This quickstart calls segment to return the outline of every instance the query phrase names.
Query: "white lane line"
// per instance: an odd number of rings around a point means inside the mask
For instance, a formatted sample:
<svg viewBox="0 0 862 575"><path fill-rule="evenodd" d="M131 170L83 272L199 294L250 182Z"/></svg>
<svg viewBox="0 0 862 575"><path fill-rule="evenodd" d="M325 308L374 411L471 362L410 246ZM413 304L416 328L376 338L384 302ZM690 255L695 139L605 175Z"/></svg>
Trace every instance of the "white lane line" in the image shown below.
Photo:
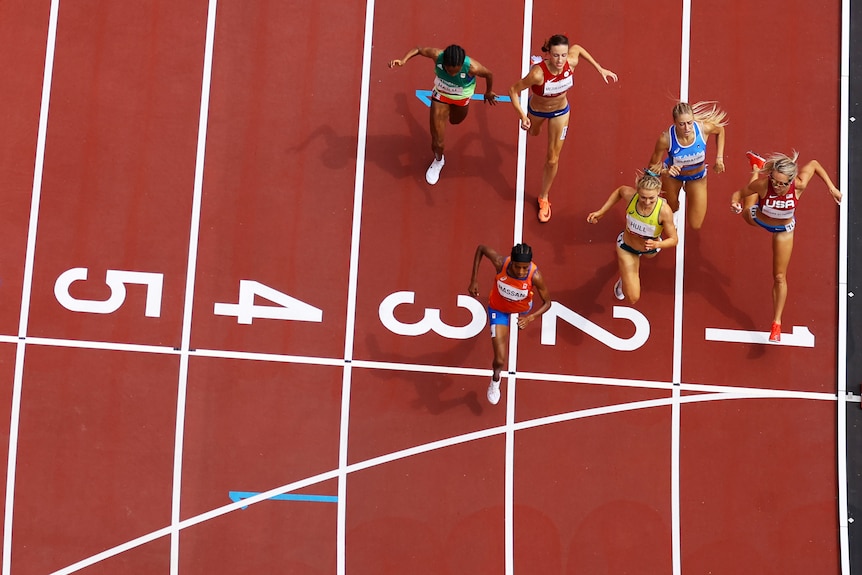
<svg viewBox="0 0 862 575"><path fill-rule="evenodd" d="M678 212L679 216L678 243L675 253L674 313L673 322L673 348L672 381L676 386L682 383L683 306L686 194L681 192ZM673 575L681 575L681 544L679 506L680 478L679 474L680 460L679 393L675 391L674 396L671 437L671 483L672 565ZM691 0L683 0L682 5L681 34L680 89L680 100L689 101L690 40L691 34Z"/></svg>
<svg viewBox="0 0 862 575"><path fill-rule="evenodd" d="M507 376L506 388L507 394L505 434L505 462L504 485L504 508L505 526L504 530L505 546L505 565L506 575L514 575L514 448L515 410L517 375L513 375L516 370L518 334L517 320L515 316L510 320L509 361L509 369L510 375Z"/></svg>
<svg viewBox="0 0 862 575"><path fill-rule="evenodd" d="M375 0L367 0L365 14L359 113L353 210L345 332L345 339L342 386L340 427L339 432L337 525L336 540L337 556L336 571L337 575L346 575L346 518L347 496L347 467L348 461L350 402L352 387L352 361L354 348L361 228L369 103L370 95L370 74L372 57Z"/></svg>
<svg viewBox="0 0 862 575"><path fill-rule="evenodd" d="M330 366L343 366L345 362L342 358L330 358L307 356L300 356L281 354L224 350L197 349L190 351L190 355L194 356L227 359L234 359L256 361L265 361L279 363L291 363Z"/></svg>
<svg viewBox="0 0 862 575"><path fill-rule="evenodd" d="M520 121L518 121L517 128L519 135L517 149L516 184L514 224L514 244L520 243L523 239L523 221L525 194L526 154L527 132L520 128ZM521 60L522 64L521 77L526 76L531 66L530 61L532 38L533 5L532 0L525 0L524 7L523 39ZM528 91L523 91L519 96L522 109L527 110Z"/></svg>
<svg viewBox="0 0 862 575"><path fill-rule="evenodd" d="M212 72L212 67L217 0L209 0L203 68L202 72L201 95L191 218L180 355L173 473L170 544L170 575L179 575L179 530L181 503L183 447L190 343L192 323L192 317L200 225L200 211L201 207Z"/></svg>
<svg viewBox="0 0 862 575"><path fill-rule="evenodd" d="M838 271L838 294L837 391L837 464L839 543L841 571L842 575L851 575L850 556L848 501L846 395L847 387L847 309L848 287L847 283L848 259L848 233L849 161L849 124L850 52L850 0L843 0L841 4L841 39L840 118L839 189L845 190L845 198L840 207L839 218Z"/></svg>
<svg viewBox="0 0 862 575"><path fill-rule="evenodd" d="M25 353L35 255L36 238L44 170L44 159L56 43L56 37L58 21L59 0L52 0L49 17L38 129L26 251L13 384L11 404L8 455L7 461L2 562L2 575L10 575L14 500L18 442Z"/></svg>
<svg viewBox="0 0 862 575"><path fill-rule="evenodd" d="M672 566L681 566L681 547L679 543L679 533L681 532L680 519L680 437L681 429L680 421L681 409L681 391L680 386L674 385L672 392L671 433L671 479L670 492L671 514L671 533L677 536L676 542L672 546Z"/></svg>
<svg viewBox="0 0 862 575"><path fill-rule="evenodd" d="M516 372L515 376L521 380L596 385L663 390L669 390L675 385L668 382L533 372ZM230 359L338 367L345 365L344 359L226 350L197 349L188 351L188 355L221 359ZM352 368L461 376L473 376L489 378L492 372L490 368L465 368L461 367L362 360L353 360L350 364ZM182 355L180 350L164 346L157 346L34 337L27 337L26 344L31 345L133 352L167 355ZM710 393L733 393L740 394L755 393L760 396L777 397L787 397L788 392L792 397L816 400L836 400L836 393L768 389L708 384L680 383L680 390ZM6 335L0 337L0 343L19 343L19 337ZM859 401L858 397L851 396L846 401Z"/></svg>
<svg viewBox="0 0 862 575"><path fill-rule="evenodd" d="M509 373L506 377L507 392L504 490L505 528L504 532L505 570L506 575L514 575L514 434L516 386L518 328L515 320L511 323L509 347ZM527 133L518 126L518 134L514 228L514 245L523 242L523 225L525 194L526 154ZM533 5L532 0L525 0L522 39L522 53L521 58L522 66L521 77L525 76L531 67L530 60L532 40ZM526 110L528 97L525 91L519 95L522 108Z"/></svg>
<svg viewBox="0 0 862 575"><path fill-rule="evenodd" d="M34 345L55 347L88 349L114 351L121 351L158 354L167 355L179 355L180 351L174 348L167 346L161 346L138 344L131 344L112 342L106 342L38 337L27 337L25 342L29 345Z"/></svg>

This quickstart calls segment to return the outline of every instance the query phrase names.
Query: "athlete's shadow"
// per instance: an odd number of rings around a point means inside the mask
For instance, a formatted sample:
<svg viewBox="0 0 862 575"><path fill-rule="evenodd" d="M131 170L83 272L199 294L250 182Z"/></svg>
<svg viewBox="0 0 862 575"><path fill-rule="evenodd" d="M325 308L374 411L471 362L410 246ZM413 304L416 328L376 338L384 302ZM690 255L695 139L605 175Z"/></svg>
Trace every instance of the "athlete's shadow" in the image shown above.
<svg viewBox="0 0 862 575"><path fill-rule="evenodd" d="M482 415L483 409L476 391L470 390L460 396L443 399L442 397L455 382L454 375L385 370L379 370L378 374L387 379L409 379L414 385L417 397L410 405L415 409L424 409L433 415L438 415L451 409L463 406L468 408L475 415ZM443 365L458 366L463 365L469 350L463 345L455 346L455 352L439 352L420 355L403 356L399 357L383 351L374 335L367 335L366 342L370 360L384 357L383 361L425 365ZM467 381L485 381L471 376L465 376ZM487 349L491 354L490 344Z"/></svg>
<svg viewBox="0 0 862 575"><path fill-rule="evenodd" d="M365 160L375 164L396 179L413 178L424 183L424 167L420 174L416 158L430 156L430 136L406 113L407 108L406 95L396 94L396 111L408 118L409 134L374 134L372 126L366 136L365 153ZM352 133L346 134L340 133L328 124L321 124L304 140L297 146L288 150L290 153L304 151L318 142L322 143L323 149L320 155L321 161L325 167L334 170L340 170L355 166L357 155L358 136Z"/></svg>
<svg viewBox="0 0 862 575"><path fill-rule="evenodd" d="M405 119L411 139L425 143L420 151L413 154L409 162L412 173L425 193L426 203L433 206L439 195L439 189L445 189L445 182L454 178L476 178L491 186L503 200L511 200L514 196L513 184L507 181L501 169L504 163L504 158L500 148L513 150L512 163L515 162L514 147L506 142L492 138L489 131L489 113L500 113L499 107L507 103L501 103L491 106L481 101L472 101L467 118L459 125L446 124L446 153L447 163L440 181L434 186L429 186L425 181L424 174L432 158L430 147L430 132L427 123L422 125L416 117L416 110L409 107L407 94L399 93L395 95L395 112ZM478 141L482 149L481 155L471 155L464 152L474 141ZM427 108L422 112L429 113ZM475 128L477 122L479 127Z"/></svg>
<svg viewBox="0 0 862 575"><path fill-rule="evenodd" d="M430 132L427 124L420 124L416 117L418 107L411 108L407 93L395 93L393 112L404 119L408 134L376 134L370 125L366 138L365 153L366 161L374 164L396 179L411 178L424 191L427 204L433 205L439 196L439 189L445 186L443 180L435 186L429 186L425 181L425 171L433 158L430 146ZM456 139L459 131L467 131L447 153L450 158L444 177L477 177L491 185L502 198L510 200L514 195L513 187L505 178L500 169L504 160L500 148L508 145L504 142L492 139L487 135L489 122L486 109L478 113L474 110L462 124L447 126L447 142ZM352 134L344 135L337 132L331 125L322 124L297 146L287 151L296 153L305 150L317 142L322 142L324 147L320 157L324 167L334 170L346 169L356 162L358 137ZM459 151L478 138L483 150L482 155L463 155ZM479 129L469 130L472 123L479 123Z"/></svg>
<svg viewBox="0 0 862 575"><path fill-rule="evenodd" d="M753 318L735 304L733 298L728 295L726 288L730 283L728 275L714 265L711 258L703 254L702 246L703 238L700 232L686 229L685 252L685 287L687 292L699 291L704 298L708 302L738 327L745 330L757 330L757 325ZM749 347L748 358L753 359L763 356L765 352L765 346L754 345Z"/></svg>
<svg viewBox="0 0 862 575"><path fill-rule="evenodd" d="M514 182L515 170L511 169L513 178L511 182L507 180L502 170L506 159L500 149L509 150L508 166L515 168L517 160L517 148L510 143L490 137L489 114L495 114L497 122L510 120L513 125L515 121L512 114L507 110L500 110L501 105L508 108L508 104L504 102L492 106L481 101L477 101L477 110L472 111L470 115L475 117L475 122L479 124L479 130L470 130L458 144L458 148L468 148L474 141L478 141L482 150L482 154L477 156L459 155L457 163L465 165L458 174L480 179L491 186L503 200L511 201L515 195ZM505 114L505 119L499 115Z"/></svg>
<svg viewBox="0 0 862 575"><path fill-rule="evenodd" d="M555 290L550 292L552 299L572 310L587 319L598 314L602 314L614 305L629 305L613 299L612 286L619 274L616 258L610 260L605 264L591 270L591 275L588 280L575 288L563 291ZM557 337L565 340L567 344L576 345L582 343L585 333L579 329L559 330Z"/></svg>

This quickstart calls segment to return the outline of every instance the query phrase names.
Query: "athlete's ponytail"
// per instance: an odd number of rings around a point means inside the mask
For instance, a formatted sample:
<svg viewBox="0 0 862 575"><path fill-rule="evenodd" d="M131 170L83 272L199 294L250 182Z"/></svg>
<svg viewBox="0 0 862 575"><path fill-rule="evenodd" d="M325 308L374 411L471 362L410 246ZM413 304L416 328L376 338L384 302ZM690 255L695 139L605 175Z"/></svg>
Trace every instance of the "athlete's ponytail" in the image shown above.
<svg viewBox="0 0 862 575"><path fill-rule="evenodd" d="M662 185L659 173L658 173L651 168L647 168L642 172L637 173L635 184L636 189L651 190L661 190Z"/></svg>
<svg viewBox="0 0 862 575"><path fill-rule="evenodd" d="M691 114L694 120L700 123L711 123L720 127L727 125L726 112L719 107L717 102L713 101L701 101L692 105L685 102L678 102L671 111L675 122L681 114Z"/></svg>
<svg viewBox="0 0 862 575"><path fill-rule="evenodd" d="M794 149L791 157L782 153L774 153L767 158L763 168L759 172L763 174L770 174L773 170L786 176L789 181L793 181L798 173L798 165L797 163L798 153Z"/></svg>

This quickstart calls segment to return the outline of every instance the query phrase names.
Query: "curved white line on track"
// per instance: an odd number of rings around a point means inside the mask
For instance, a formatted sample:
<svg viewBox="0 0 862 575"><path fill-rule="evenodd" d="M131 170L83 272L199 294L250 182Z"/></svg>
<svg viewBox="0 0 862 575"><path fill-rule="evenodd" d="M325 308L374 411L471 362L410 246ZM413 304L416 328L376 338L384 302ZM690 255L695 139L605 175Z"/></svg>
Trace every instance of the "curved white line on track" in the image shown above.
<svg viewBox="0 0 862 575"><path fill-rule="evenodd" d="M456 445L504 434L511 430L517 431L592 417L650 408L670 406L675 400L681 404L713 401L747 399L795 399L837 401L837 395L756 389L743 392L724 392L687 396L677 399L670 397L600 407L576 411L519 422L511 426L501 425L408 448L349 465L342 469L335 469L274 488L238 502L232 503L189 518L111 548L54 572L50 575L67 575L160 538L262 501L335 478L344 473L349 474L403 459Z"/></svg>

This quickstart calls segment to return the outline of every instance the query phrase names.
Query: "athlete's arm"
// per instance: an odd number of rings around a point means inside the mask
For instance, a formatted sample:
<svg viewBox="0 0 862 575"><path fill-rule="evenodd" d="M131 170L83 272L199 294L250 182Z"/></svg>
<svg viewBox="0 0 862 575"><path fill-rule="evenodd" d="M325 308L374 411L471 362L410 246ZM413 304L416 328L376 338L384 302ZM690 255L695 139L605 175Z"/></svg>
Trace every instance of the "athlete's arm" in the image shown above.
<svg viewBox="0 0 862 575"><path fill-rule="evenodd" d="M703 123L704 136L704 140L706 140L710 134L715 134L717 147L716 156L716 160L713 168L716 173L721 173L725 171L724 157L725 139L725 127L711 123Z"/></svg>
<svg viewBox="0 0 862 575"><path fill-rule="evenodd" d="M543 305L528 315L518 317L518 327L523 330L527 325L546 312L551 307L551 298L544 279L539 270L536 270L533 275L533 284L543 301Z"/></svg>
<svg viewBox="0 0 862 575"><path fill-rule="evenodd" d="M751 182L746 186L734 192L731 198L731 209L733 212L738 214L742 212L742 199L755 194L759 195L761 198L764 197L767 189L766 184L766 178L758 178Z"/></svg>
<svg viewBox="0 0 862 575"><path fill-rule="evenodd" d="M478 245L474 258L471 280L468 290L469 294L475 297L479 296L478 278L477 280L479 266L483 257L488 258L495 267L498 274L502 269L505 259L494 250L483 245Z"/></svg>
<svg viewBox="0 0 862 575"><path fill-rule="evenodd" d="M574 45L569 47L568 58L571 66L576 66L580 55L593 65L607 84L610 77L614 82L618 81L617 75L611 71L600 66L596 61L589 53L586 49L579 45Z"/></svg>
<svg viewBox="0 0 862 575"><path fill-rule="evenodd" d="M627 195L629 200L630 200L633 193L637 193L635 189L629 186L620 186L613 191L603 206L598 210L590 213L587 217L587 222L590 223L595 224L621 199L625 199Z"/></svg>
<svg viewBox="0 0 862 575"><path fill-rule="evenodd" d="M520 102L520 93L524 90L532 86L542 84L544 80L544 73L539 65L534 65L530 70L528 74L510 87L509 92L510 100L518 115L521 121L521 128L525 130L530 128L531 122L528 116L524 111Z"/></svg>
<svg viewBox="0 0 862 575"><path fill-rule="evenodd" d="M484 96L484 101L492 105L495 105L497 100L497 96L493 91L493 75L490 70L475 60L471 58L471 63L469 71L470 74L475 76L485 78L486 88Z"/></svg>
<svg viewBox="0 0 862 575"><path fill-rule="evenodd" d="M418 46L408 51L402 59L396 59L392 60L387 64L391 68L403 66L409 60L416 55L420 55L435 60L443 50L441 49L430 47L418 47Z"/></svg>
<svg viewBox="0 0 862 575"><path fill-rule="evenodd" d="M796 179L796 191L798 198L806 188L811 179L815 174L819 176L828 187L829 191L836 203L840 203L842 197L841 193L834 184L828 174L822 166L817 160L811 160L800 169Z"/></svg>
<svg viewBox="0 0 862 575"><path fill-rule="evenodd" d="M647 239L645 242L645 249L652 250L657 248L664 249L676 246L678 243L678 237L676 228L673 221L673 212L666 202L663 202L660 214L659 221L662 225L667 237L657 240Z"/></svg>
<svg viewBox="0 0 862 575"><path fill-rule="evenodd" d="M675 176L679 174L679 167L671 165L670 167L664 164L665 157L669 150L670 146L670 138L668 132L664 131L659 137L656 142L653 153L650 159L649 166L660 166L660 170L663 174L665 172L672 176Z"/></svg>

